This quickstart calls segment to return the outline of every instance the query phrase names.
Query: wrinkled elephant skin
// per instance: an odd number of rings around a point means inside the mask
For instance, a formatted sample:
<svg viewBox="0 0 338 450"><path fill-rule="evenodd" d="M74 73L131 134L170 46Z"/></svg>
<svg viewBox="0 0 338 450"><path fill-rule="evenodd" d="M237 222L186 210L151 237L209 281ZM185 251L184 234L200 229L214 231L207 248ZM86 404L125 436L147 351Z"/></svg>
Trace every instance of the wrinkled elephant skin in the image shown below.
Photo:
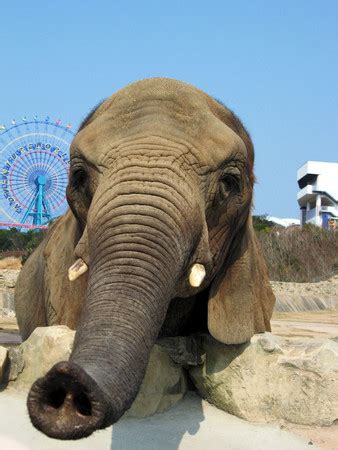
<svg viewBox="0 0 338 450"><path fill-rule="evenodd" d="M19 277L15 299L19 327L25 340L37 326L64 324L76 330L74 347L69 361L57 364L33 384L28 397L28 409L33 424L48 436L60 439L78 439L117 421L131 405L143 379L151 348L158 336L175 336L208 330L220 342L231 344L245 342L255 333L269 330L274 298L269 285L265 265L253 231L250 211L252 202L254 153L250 137L238 118L222 104L190 85L172 79L156 78L136 82L117 92L96 108L81 126L71 145L70 174L67 195L70 210L52 226L45 240L26 263Z"/></svg>

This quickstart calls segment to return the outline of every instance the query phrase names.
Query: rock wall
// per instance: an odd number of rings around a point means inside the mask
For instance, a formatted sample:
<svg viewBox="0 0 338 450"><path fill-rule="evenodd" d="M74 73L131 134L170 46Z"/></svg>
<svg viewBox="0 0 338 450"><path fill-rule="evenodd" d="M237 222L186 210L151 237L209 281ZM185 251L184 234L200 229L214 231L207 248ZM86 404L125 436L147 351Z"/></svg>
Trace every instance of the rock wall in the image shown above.
<svg viewBox="0 0 338 450"><path fill-rule="evenodd" d="M9 317L15 317L14 304L14 292L17 279L20 271L18 270L5 269L0 271L0 316Z"/></svg>
<svg viewBox="0 0 338 450"><path fill-rule="evenodd" d="M322 311L325 310L338 310L338 276L334 276L328 280L314 283L275 282L271 282L271 283L276 299L275 311L282 312Z"/></svg>
<svg viewBox="0 0 338 450"><path fill-rule="evenodd" d="M338 275L328 280L316 283L271 282L272 287L276 297L275 311L282 312L320 311L327 310L338 310ZM20 270L7 269L0 270L0 316L15 317L14 304L14 293L16 281Z"/></svg>

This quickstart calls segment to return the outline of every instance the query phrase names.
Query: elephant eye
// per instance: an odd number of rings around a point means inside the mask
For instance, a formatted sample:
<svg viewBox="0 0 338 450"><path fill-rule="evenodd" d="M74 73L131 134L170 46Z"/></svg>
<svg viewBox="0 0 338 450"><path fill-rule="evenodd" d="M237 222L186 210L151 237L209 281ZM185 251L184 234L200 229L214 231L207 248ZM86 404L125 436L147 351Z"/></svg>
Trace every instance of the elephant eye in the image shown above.
<svg viewBox="0 0 338 450"><path fill-rule="evenodd" d="M240 192L240 179L239 175L233 174L226 174L221 177L220 182L220 192L222 199L226 198L231 194L236 194Z"/></svg>
<svg viewBox="0 0 338 450"><path fill-rule="evenodd" d="M87 183L88 175L87 177L87 172L82 168L77 168L79 169L75 169L72 173L72 182L73 186L76 190L80 190L84 189Z"/></svg>

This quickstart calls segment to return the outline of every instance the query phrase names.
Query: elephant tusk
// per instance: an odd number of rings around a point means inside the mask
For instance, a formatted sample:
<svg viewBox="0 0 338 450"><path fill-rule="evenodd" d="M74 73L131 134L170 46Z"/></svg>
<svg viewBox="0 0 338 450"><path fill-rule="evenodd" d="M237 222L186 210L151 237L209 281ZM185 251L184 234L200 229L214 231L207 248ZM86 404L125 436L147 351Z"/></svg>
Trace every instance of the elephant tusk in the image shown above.
<svg viewBox="0 0 338 450"><path fill-rule="evenodd" d="M190 271L189 278L189 282L192 287L199 287L202 283L206 275L206 271L204 265L195 263L192 267Z"/></svg>
<svg viewBox="0 0 338 450"><path fill-rule="evenodd" d="M88 269L88 265L83 261L84 260L80 258L69 268L68 273L68 277L70 281L74 281L75 280L85 273Z"/></svg>

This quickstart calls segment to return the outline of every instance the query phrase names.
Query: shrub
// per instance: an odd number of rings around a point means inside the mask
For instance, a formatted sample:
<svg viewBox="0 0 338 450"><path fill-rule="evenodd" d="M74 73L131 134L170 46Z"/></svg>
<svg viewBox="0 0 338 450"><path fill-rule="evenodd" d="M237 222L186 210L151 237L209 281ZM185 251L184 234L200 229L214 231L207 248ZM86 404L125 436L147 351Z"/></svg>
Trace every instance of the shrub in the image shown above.
<svg viewBox="0 0 338 450"><path fill-rule="evenodd" d="M256 231L267 231L265 232L271 231L272 228L276 226L277 225L273 222L268 220L266 215L262 215L258 216L253 215L252 220L253 218L253 226Z"/></svg>
<svg viewBox="0 0 338 450"><path fill-rule="evenodd" d="M312 225L307 225L302 228L296 227L274 230L267 232L258 231L257 234L267 263L270 279L276 281L309 282L314 282L326 279L338 272L338 233L330 230L325 230Z"/></svg>
<svg viewBox="0 0 338 450"><path fill-rule="evenodd" d="M45 235L45 230L30 230L26 232L22 232L14 228L9 229L0 229L0 252L3 253L20 250L25 252L25 256L24 261L30 255L39 244L42 240Z"/></svg>

